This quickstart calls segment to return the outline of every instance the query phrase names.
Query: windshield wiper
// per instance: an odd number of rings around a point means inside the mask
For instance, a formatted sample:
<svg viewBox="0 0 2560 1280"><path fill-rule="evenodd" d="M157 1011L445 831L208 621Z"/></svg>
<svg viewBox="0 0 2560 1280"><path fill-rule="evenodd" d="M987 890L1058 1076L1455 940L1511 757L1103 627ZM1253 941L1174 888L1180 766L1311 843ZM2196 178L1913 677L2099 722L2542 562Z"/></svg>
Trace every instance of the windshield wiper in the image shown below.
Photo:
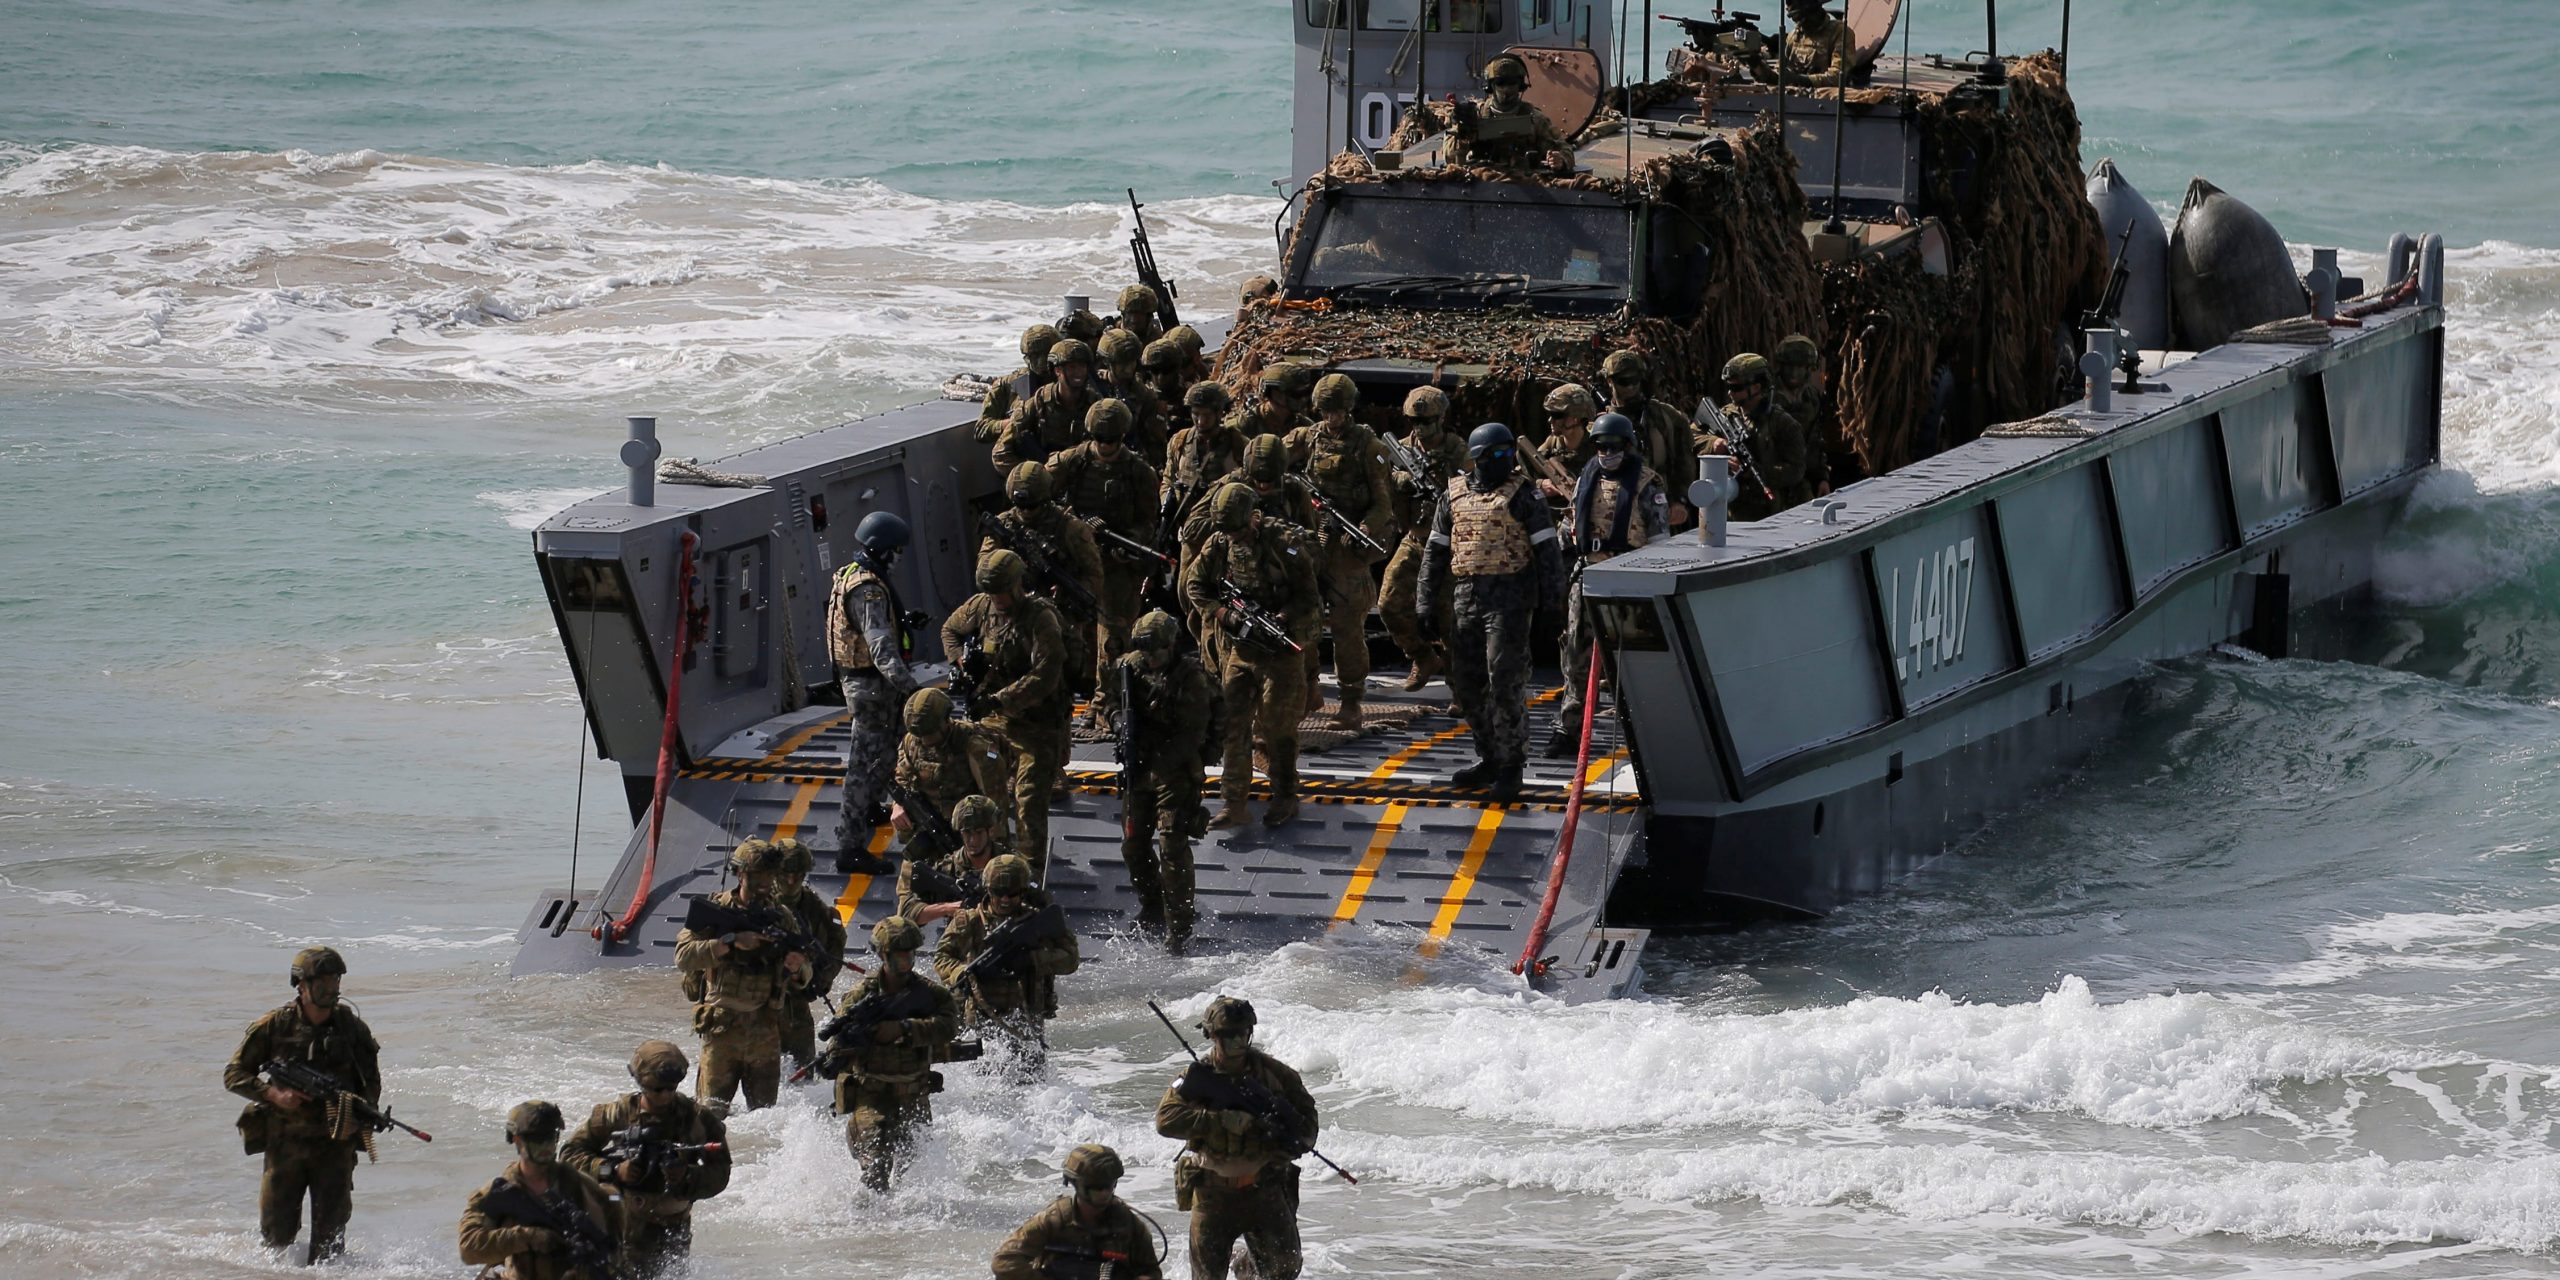
<svg viewBox="0 0 2560 1280"><path fill-rule="evenodd" d="M1622 295L1625 286L1601 282L1570 282L1556 281L1533 283L1518 280L1515 284L1517 294L1524 297L1588 293L1597 292Z"/></svg>
<svg viewBox="0 0 2560 1280"><path fill-rule="evenodd" d="M1413 288L1443 288L1468 286L1479 282L1469 277L1447 274L1406 274L1351 282L1335 287L1340 292L1379 290L1394 293Z"/></svg>

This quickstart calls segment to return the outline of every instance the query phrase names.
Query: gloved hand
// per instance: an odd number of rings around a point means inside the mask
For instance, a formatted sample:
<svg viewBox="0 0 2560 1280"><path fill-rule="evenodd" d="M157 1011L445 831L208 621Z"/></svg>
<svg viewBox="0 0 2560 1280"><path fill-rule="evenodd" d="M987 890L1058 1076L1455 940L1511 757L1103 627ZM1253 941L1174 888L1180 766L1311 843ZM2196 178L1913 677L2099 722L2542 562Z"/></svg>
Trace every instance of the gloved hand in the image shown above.
<svg viewBox="0 0 2560 1280"><path fill-rule="evenodd" d="M873 1038L876 1043L884 1045L895 1043L904 1038L907 1026L903 1020L886 1020L874 1027Z"/></svg>
<svg viewBox="0 0 2560 1280"><path fill-rule="evenodd" d="M1257 1125L1258 1118L1249 1112L1241 1110L1226 1110L1219 1113L1219 1122L1224 1131L1230 1134L1240 1135L1250 1131Z"/></svg>

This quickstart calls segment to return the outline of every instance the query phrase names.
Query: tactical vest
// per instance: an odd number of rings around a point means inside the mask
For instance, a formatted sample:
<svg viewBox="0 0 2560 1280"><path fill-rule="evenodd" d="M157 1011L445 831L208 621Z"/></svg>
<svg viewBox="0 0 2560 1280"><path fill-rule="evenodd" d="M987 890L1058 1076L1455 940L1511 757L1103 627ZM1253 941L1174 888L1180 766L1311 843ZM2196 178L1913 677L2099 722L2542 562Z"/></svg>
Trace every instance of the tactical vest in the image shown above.
<svg viewBox="0 0 2560 1280"><path fill-rule="evenodd" d="M1622 545L1611 545L1622 507L1637 502L1639 493L1661 484L1660 476L1649 467L1643 467L1633 485L1623 484L1604 474L1596 480L1589 516L1584 532L1587 547L1586 563L1597 563L1646 545L1649 538L1642 511L1627 511Z"/></svg>
<svg viewBox="0 0 2560 1280"><path fill-rule="evenodd" d="M1321 425L1312 430L1309 440L1309 480L1322 498L1356 522L1366 517L1373 499L1369 468L1376 465L1372 442L1361 438L1368 434L1354 426L1341 437L1332 437Z"/></svg>
<svg viewBox="0 0 2560 1280"><path fill-rule="evenodd" d="M1286 619L1291 597L1286 549L1275 535L1267 531L1250 545L1231 534L1223 534L1227 544L1227 577L1257 605Z"/></svg>
<svg viewBox="0 0 2560 1280"><path fill-rule="evenodd" d="M1205 492L1205 485L1242 466L1242 437L1226 432L1217 433L1224 439L1216 445L1210 444L1210 432L1199 428L1189 428L1179 434L1169 460L1167 483Z"/></svg>
<svg viewBox="0 0 2560 1280"><path fill-rule="evenodd" d="M1143 459L1125 445L1117 460L1104 460L1090 441L1070 451L1061 467L1067 481L1062 499L1078 517L1104 519L1106 527L1125 536L1142 537L1153 531L1143 527L1143 517L1149 513L1154 494L1141 492L1138 469Z"/></svg>
<svg viewBox="0 0 2560 1280"><path fill-rule="evenodd" d="M1529 533L1510 512L1511 501L1527 481L1523 475L1515 474L1493 490L1476 492L1464 477L1451 480L1447 498L1451 516L1452 573L1469 576L1509 575L1525 571L1531 564Z"/></svg>
<svg viewBox="0 0 2560 1280"><path fill-rule="evenodd" d="M880 584L885 592L886 587L880 578L858 560L839 569L830 597L828 609L828 632L832 657L836 666L847 671L868 672L876 670L868 639L858 622L845 608L845 596L865 584Z"/></svg>

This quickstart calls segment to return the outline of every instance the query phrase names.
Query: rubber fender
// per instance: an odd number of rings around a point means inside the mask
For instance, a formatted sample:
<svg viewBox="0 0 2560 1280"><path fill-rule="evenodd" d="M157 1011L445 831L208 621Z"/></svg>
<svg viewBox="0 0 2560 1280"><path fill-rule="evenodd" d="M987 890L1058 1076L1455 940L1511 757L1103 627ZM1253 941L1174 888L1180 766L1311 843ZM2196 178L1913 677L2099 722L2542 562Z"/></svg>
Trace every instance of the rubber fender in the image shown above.
<svg viewBox="0 0 2560 1280"><path fill-rule="evenodd" d="M2111 262L2121 241L2130 275L2119 312L2119 321L2138 349L2168 349L2171 337L2168 260L2169 236L2152 204L2122 175L2111 158L2101 160L2087 179L2086 194L2102 225ZM2123 240L2128 223L2133 228L2129 243Z"/></svg>
<svg viewBox="0 0 2560 1280"><path fill-rule="evenodd" d="M2201 178L2192 179L2170 240L2170 296L2179 349L2202 350L2225 342L2234 332L2272 321L2308 315L2309 307L2282 236L2261 214Z"/></svg>

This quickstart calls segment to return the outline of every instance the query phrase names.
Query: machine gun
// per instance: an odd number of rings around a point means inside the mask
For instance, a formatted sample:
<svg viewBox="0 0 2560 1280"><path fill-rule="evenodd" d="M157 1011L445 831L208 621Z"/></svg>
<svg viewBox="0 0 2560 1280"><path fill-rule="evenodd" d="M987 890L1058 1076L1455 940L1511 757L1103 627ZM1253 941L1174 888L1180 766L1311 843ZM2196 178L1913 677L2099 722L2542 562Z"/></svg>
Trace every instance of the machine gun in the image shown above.
<svg viewBox="0 0 2560 1280"><path fill-rule="evenodd" d="M2120 318L2124 297L2132 277L2129 261L2130 240L2137 226L2136 220L2128 219L2112 261L2107 284L2097 305L2080 316L2079 327L2084 355L2086 350L2087 334L2090 330L2105 329L2119 333L2118 367L2125 379L2121 390L2131 393L2139 389L2138 379L2141 368L2141 355L2132 343L2123 339Z"/></svg>
<svg viewBox="0 0 2560 1280"><path fill-rule="evenodd" d="M1175 1093L1195 1105L1215 1110L1240 1110L1252 1116L1265 1140L1298 1155L1311 1155L1346 1181L1357 1186L1358 1179L1298 1135L1313 1126L1293 1105L1251 1076L1228 1076L1203 1059L1155 1001L1148 1000L1148 1007L1178 1040L1192 1061L1176 1084Z"/></svg>
<svg viewBox="0 0 2560 1280"><path fill-rule="evenodd" d="M702 1156L719 1154L725 1150L724 1143L683 1144L661 1135L655 1125L644 1120L614 1133L600 1154L609 1180L619 1185L637 1188L662 1178L671 1168L696 1164ZM638 1165L638 1172L627 1182L619 1177L619 1171L627 1165Z"/></svg>
<svg viewBox="0 0 2560 1280"><path fill-rule="evenodd" d="M1003 979L1027 982L1031 976L1029 962L1032 950L1043 943L1072 936L1061 907L1053 902L1043 908L1010 918L986 934L979 952L956 976L955 984Z"/></svg>
<svg viewBox="0 0 2560 1280"><path fill-rule="evenodd" d="M985 670L985 656L981 636L972 633L963 642L952 663L947 691L953 703L955 716L966 719L975 719L979 713L978 707Z"/></svg>
<svg viewBox="0 0 2560 1280"><path fill-rule="evenodd" d="M1139 280L1153 291L1157 299L1156 317L1162 329L1171 330L1181 323L1175 305L1179 290L1164 278L1159 270L1143 214L1143 205L1136 200L1133 188L1128 188L1127 193L1133 216L1133 229L1129 241L1134 263Z"/></svg>
<svg viewBox="0 0 2560 1280"><path fill-rule="evenodd" d="M1750 449L1748 430L1708 399L1702 398L1692 420L1695 426L1725 440L1743 471L1762 492L1768 501L1776 503L1776 495L1761 472Z"/></svg>
<svg viewBox="0 0 2560 1280"><path fill-rule="evenodd" d="M270 1084L299 1093L334 1110L343 1109L365 1128L365 1146L369 1153L372 1145L370 1135L397 1129L423 1142L432 1142L432 1135L391 1117L387 1108L380 1107L327 1072L313 1065L278 1059L266 1062L260 1070Z"/></svg>
<svg viewBox="0 0 2560 1280"><path fill-rule="evenodd" d="M1720 4L1714 18L1705 20L1669 15L1660 15L1660 20L1678 24L1684 29L1692 48L1701 53L1715 53L1730 57L1751 58L1766 47L1766 40L1759 28L1760 14L1736 11L1728 17Z"/></svg>
<svg viewBox="0 0 2560 1280"><path fill-rule="evenodd" d="M931 798L899 783L892 777L885 790L890 799L905 811L910 822L922 836L947 852L956 852L965 845L962 836Z"/></svg>
<svg viewBox="0 0 2560 1280"><path fill-rule="evenodd" d="M538 1197L518 1183L500 1181L481 1200L482 1210L509 1222L549 1229L556 1235L572 1266L599 1280L628 1280L628 1274L618 1265L614 1235L556 1186Z"/></svg>
<svg viewBox="0 0 2560 1280"><path fill-rule="evenodd" d="M934 1007L931 991L921 978L912 978L897 992L881 990L862 1000L849 1005L816 1029L816 1038L829 1046L809 1063L799 1068L789 1079L796 1084L814 1074L833 1080L850 1067L853 1056L870 1043L873 1032L884 1022L914 1018L931 1012Z"/></svg>
<svg viewBox="0 0 2560 1280"><path fill-rule="evenodd" d="M1268 611L1256 603L1230 579L1222 577L1216 583L1226 615L1229 632L1240 639L1257 640L1296 653L1304 653L1303 647L1290 636L1286 627Z"/></svg>
<svg viewBox="0 0 2560 1280"><path fill-rule="evenodd" d="M1386 557L1390 550L1372 537L1357 523L1341 512L1337 506L1328 502L1310 485L1305 485L1305 491L1311 503L1327 525L1333 529L1337 539L1349 541L1373 557Z"/></svg>
<svg viewBox="0 0 2560 1280"><path fill-rule="evenodd" d="M1022 558L1026 567L1041 585L1054 590L1054 599L1065 612L1088 624L1100 618L1101 604L1092 591L1066 571L1064 553L1039 535L1009 529L992 514L981 513L979 520L981 534Z"/></svg>
<svg viewBox="0 0 2560 1280"><path fill-rule="evenodd" d="M822 952L817 939L802 926L802 922L783 906L767 904L740 907L723 904L706 895L690 900L683 928L698 938L709 937L732 943L740 936L758 936L773 944L772 954L777 957L796 952L814 961Z"/></svg>

